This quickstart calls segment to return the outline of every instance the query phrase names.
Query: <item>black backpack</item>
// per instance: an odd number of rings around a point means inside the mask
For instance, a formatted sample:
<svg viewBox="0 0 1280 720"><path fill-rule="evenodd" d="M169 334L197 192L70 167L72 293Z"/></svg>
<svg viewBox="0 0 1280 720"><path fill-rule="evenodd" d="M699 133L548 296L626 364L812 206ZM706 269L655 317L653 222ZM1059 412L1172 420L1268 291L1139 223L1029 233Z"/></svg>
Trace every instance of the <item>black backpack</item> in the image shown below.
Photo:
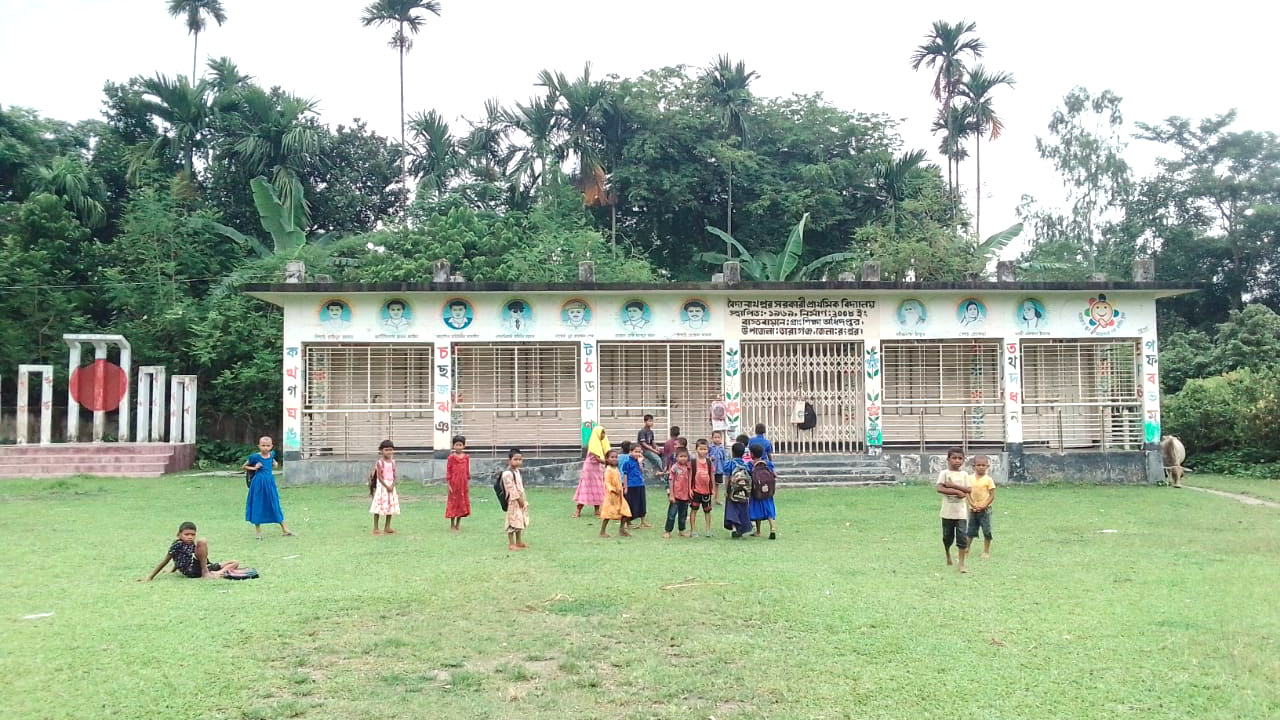
<svg viewBox="0 0 1280 720"><path fill-rule="evenodd" d="M768 467L765 462L761 461L756 463L752 471L752 499L763 500L772 498L776 489L776 473Z"/></svg>
<svg viewBox="0 0 1280 720"><path fill-rule="evenodd" d="M808 430L816 427L817 418L815 408L811 402L804 402L804 409L803 422L797 424L797 428L801 430Z"/></svg>
<svg viewBox="0 0 1280 720"><path fill-rule="evenodd" d="M496 472L493 487L500 505L503 511L508 511L509 502L503 479L503 474L508 470L504 469Z"/></svg>

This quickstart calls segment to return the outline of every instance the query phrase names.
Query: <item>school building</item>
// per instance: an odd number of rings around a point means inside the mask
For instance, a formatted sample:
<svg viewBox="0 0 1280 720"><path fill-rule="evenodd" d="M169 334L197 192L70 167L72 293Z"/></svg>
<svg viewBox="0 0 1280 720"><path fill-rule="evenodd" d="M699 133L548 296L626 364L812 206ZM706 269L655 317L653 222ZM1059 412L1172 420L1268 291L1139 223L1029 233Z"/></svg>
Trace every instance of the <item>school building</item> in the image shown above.
<svg viewBox="0 0 1280 720"><path fill-rule="evenodd" d="M999 478L1029 480L1078 475L1081 479L1154 480L1159 474L1160 407L1156 302L1191 289L1151 282L1054 284L1008 282L940 283L849 282L771 283L703 283L620 284L584 283L546 284L443 282L368 284L293 282L251 285L245 292L283 308L283 448L285 460L309 466L340 460L367 461L383 438L393 440L402 460L444 458L454 435L465 435L472 455L501 454L516 446L533 458L579 458L589 427L603 423L615 444L634 437L646 413L655 415L659 440L674 423L690 438L708 437L714 424L733 436L764 422L778 454L880 454L902 475L929 475L950 445L991 455ZM799 429L808 404L813 426Z"/></svg>

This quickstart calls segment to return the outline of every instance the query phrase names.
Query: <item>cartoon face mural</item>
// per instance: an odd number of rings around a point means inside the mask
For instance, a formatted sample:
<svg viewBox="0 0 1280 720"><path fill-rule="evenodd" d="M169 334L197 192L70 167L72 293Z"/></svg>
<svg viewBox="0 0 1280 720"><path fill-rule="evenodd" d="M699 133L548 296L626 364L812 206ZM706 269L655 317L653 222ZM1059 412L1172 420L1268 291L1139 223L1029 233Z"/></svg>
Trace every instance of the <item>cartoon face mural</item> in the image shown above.
<svg viewBox="0 0 1280 720"><path fill-rule="evenodd" d="M561 323L568 330L584 330L589 327L592 317L591 306L584 301L574 297L563 304L561 310Z"/></svg>
<svg viewBox="0 0 1280 720"><path fill-rule="evenodd" d="M899 305L896 313L898 325L903 329L911 330L923 328L927 321L927 314L924 304L917 299L911 298L902 301Z"/></svg>
<svg viewBox="0 0 1280 720"><path fill-rule="evenodd" d="M504 330L514 334L526 334L532 331L533 317L531 305L524 299L517 298L506 301L503 305L501 313L501 323Z"/></svg>
<svg viewBox="0 0 1280 720"><path fill-rule="evenodd" d="M623 303L620 314L620 324L625 331L634 333L645 332L649 330L652 323L652 315L649 306L641 300L629 300Z"/></svg>
<svg viewBox="0 0 1280 720"><path fill-rule="evenodd" d="M1018 328L1025 331L1043 330L1047 329L1048 321L1047 313L1043 304L1038 298L1026 298L1017 304L1015 311L1015 322Z"/></svg>
<svg viewBox="0 0 1280 720"><path fill-rule="evenodd" d="M985 322L987 315L987 310L984 304L979 300L975 298L965 298L958 303L956 312L957 320L962 328L976 328L980 326Z"/></svg>
<svg viewBox="0 0 1280 720"><path fill-rule="evenodd" d="M685 301L680 312L680 323L689 330L702 330L709 329L711 316L710 310L707 304L699 299Z"/></svg>
<svg viewBox="0 0 1280 720"><path fill-rule="evenodd" d="M466 328L472 323L474 316L473 308L469 302L461 298L454 298L446 301L443 307L442 317L447 328L454 330L461 330Z"/></svg>
<svg viewBox="0 0 1280 720"><path fill-rule="evenodd" d="M346 301L339 299L330 299L321 304L318 318L321 325L327 330L344 330L350 328L352 316L350 307Z"/></svg>
<svg viewBox="0 0 1280 720"><path fill-rule="evenodd" d="M1120 323L1125 316L1103 293L1089 299L1088 309L1082 311L1081 319L1087 330L1093 334L1106 334L1118 328Z"/></svg>
<svg viewBox="0 0 1280 720"><path fill-rule="evenodd" d="M412 324L412 311L410 305L404 300L400 298L391 298L384 303L380 311L380 326L387 333L406 333Z"/></svg>

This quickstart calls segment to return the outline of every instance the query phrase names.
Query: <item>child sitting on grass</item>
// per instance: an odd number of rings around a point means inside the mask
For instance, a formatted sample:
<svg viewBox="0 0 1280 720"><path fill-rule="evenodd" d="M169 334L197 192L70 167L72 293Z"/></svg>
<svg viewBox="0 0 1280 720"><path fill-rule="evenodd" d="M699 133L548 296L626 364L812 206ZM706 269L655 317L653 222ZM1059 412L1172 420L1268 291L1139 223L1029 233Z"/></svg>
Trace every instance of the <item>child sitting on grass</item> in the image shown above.
<svg viewBox="0 0 1280 720"><path fill-rule="evenodd" d="M181 572L183 576L190 578L216 578L236 576L240 564L236 561L225 561L221 564L208 562L208 545L205 539L196 537L197 529L195 524L189 521L181 523L177 535L177 539L173 542L164 558L146 578L139 578L139 582L149 582L172 561L174 566L171 572Z"/></svg>

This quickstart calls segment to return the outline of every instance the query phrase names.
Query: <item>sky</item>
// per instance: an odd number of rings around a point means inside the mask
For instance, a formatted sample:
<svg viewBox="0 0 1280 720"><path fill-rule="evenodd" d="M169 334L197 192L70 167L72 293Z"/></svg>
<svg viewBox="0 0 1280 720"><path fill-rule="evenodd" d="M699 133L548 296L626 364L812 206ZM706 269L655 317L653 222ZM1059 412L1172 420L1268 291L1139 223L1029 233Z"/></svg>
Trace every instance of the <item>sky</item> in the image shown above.
<svg viewBox="0 0 1280 720"><path fill-rule="evenodd" d="M923 148L941 165L930 126L936 111L929 72L912 72L908 58L936 19L973 21L988 48L982 61L988 68L1013 73L1017 86L998 90L996 109L1005 119L1005 135L983 146L983 235L1017 222L1016 209L1025 193L1056 206L1066 197L1057 176L1034 148L1064 94L1077 85L1122 95L1126 121L1158 122L1168 116L1207 117L1237 108L1239 130L1280 130L1280 96L1263 85L1262 68L1270 67L1280 4L1224 0L1213 3L1081 0L1069 5L1003 1L878 3L811 0L650 0L646 3L611 3L594 0L442 0L442 17L430 16L406 59L406 105L409 112L434 108L462 128L461 117L479 119L488 97L507 103L534 95L537 71L550 67L575 78L589 61L594 75L634 76L653 68L681 64L703 68L721 53L743 60L760 75L752 91L765 96L820 92L836 107L893 116L907 148ZM139 75L191 73L192 42L182 22L167 15L165 0L64 0L58 3L0 0L0 105L23 105L52 118L71 121L100 116L103 83ZM358 19L367 0L223 0L229 21L199 35L200 60L226 55L261 83L319 100L323 120L333 126L359 117L380 134L399 136L397 55L387 44L390 28L363 28ZM1127 155L1139 173L1150 172L1158 149L1136 140ZM962 182L972 191L974 162L963 166Z"/></svg>

